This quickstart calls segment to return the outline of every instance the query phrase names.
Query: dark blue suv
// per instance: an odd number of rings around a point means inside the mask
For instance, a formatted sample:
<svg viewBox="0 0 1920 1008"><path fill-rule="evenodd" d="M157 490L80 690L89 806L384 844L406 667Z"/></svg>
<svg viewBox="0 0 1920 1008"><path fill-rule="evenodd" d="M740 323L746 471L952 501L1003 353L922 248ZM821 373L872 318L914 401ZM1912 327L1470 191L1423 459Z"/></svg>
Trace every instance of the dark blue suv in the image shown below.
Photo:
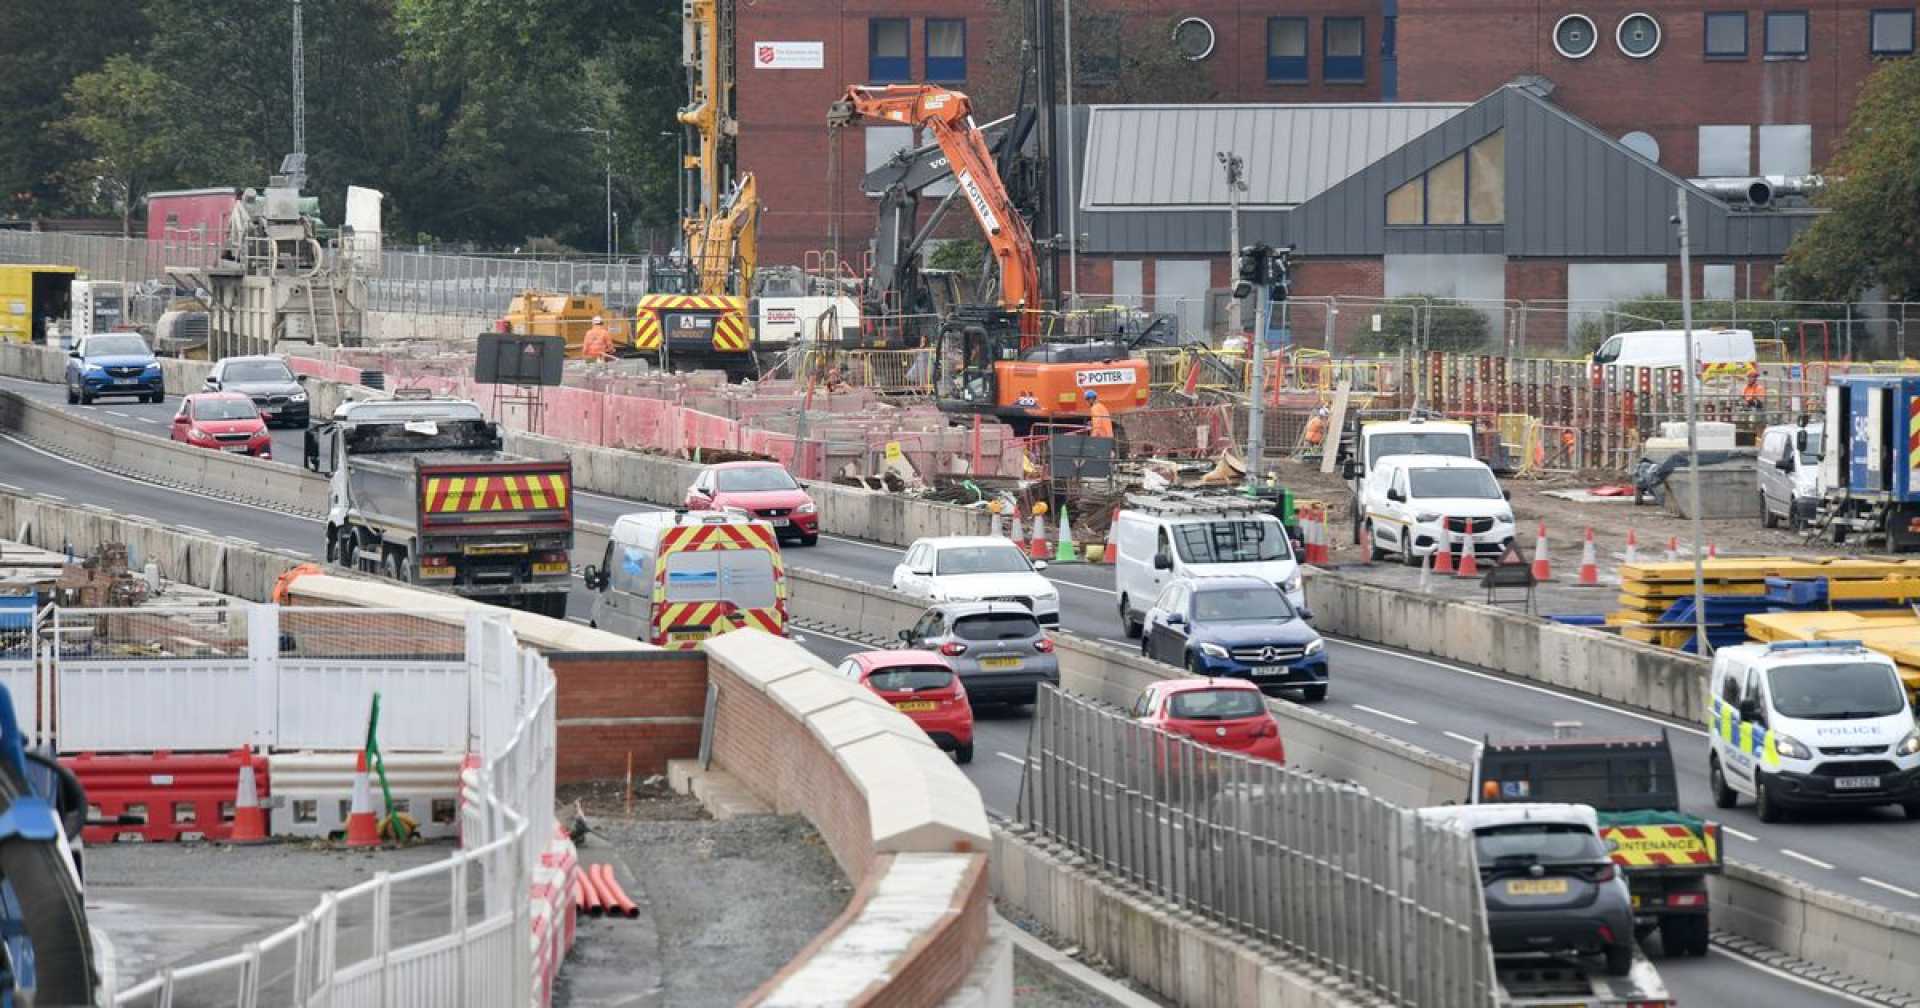
<svg viewBox="0 0 1920 1008"><path fill-rule="evenodd" d="M95 398L105 396L134 396L144 402L160 403L165 395L161 366L143 339L133 333L109 333L85 337L69 354L64 379L68 403L91 403Z"/></svg>
<svg viewBox="0 0 1920 1008"><path fill-rule="evenodd" d="M1321 702L1327 695L1329 668L1323 640L1297 612L1280 589L1266 581L1249 575L1178 577L1169 582L1143 620L1142 655L1185 668L1190 675L1250 680L1269 695L1297 688L1307 702Z"/></svg>

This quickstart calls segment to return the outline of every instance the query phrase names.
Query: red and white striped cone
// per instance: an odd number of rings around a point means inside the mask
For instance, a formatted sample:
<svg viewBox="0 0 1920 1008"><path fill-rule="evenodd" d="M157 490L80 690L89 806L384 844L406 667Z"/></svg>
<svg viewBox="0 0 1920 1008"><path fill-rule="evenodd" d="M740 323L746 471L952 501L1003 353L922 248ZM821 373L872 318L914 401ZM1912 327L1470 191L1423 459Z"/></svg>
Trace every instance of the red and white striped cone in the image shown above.
<svg viewBox="0 0 1920 1008"><path fill-rule="evenodd" d="M1452 519L1443 517L1441 523L1441 532L1439 541L1434 552L1436 557L1432 567L1432 572L1437 575L1452 575L1454 571L1452 559L1453 542L1452 535Z"/></svg>
<svg viewBox="0 0 1920 1008"><path fill-rule="evenodd" d="M1679 561L1679 553L1677 541L1677 536L1671 536L1666 549L1665 561L1671 563Z"/></svg>
<svg viewBox="0 0 1920 1008"><path fill-rule="evenodd" d="M1029 545L1029 555L1031 559L1043 561L1049 559L1047 548L1046 530L1044 516L1039 514L1034 514L1032 525L1032 533Z"/></svg>
<svg viewBox="0 0 1920 1008"><path fill-rule="evenodd" d="M349 847L373 847L379 845L379 829L371 807L370 788L366 753L363 749L357 755L356 769L352 787L352 803L346 826L345 844Z"/></svg>
<svg viewBox="0 0 1920 1008"><path fill-rule="evenodd" d="M1548 541L1544 521L1539 523L1535 550L1531 568L1532 577L1537 582L1547 582L1552 580Z"/></svg>
<svg viewBox="0 0 1920 1008"><path fill-rule="evenodd" d="M1625 549L1623 556L1623 565L1629 565L1637 563L1637 537L1635 531L1631 527L1628 531Z"/></svg>
<svg viewBox="0 0 1920 1008"><path fill-rule="evenodd" d="M1477 551L1471 529L1471 518L1461 520L1465 527L1461 535L1462 544L1461 553L1455 574L1457 579L1477 579L1480 575L1477 560Z"/></svg>
<svg viewBox="0 0 1920 1008"><path fill-rule="evenodd" d="M1708 547L1706 559L1711 560L1717 559L1717 545L1710 543Z"/></svg>
<svg viewBox="0 0 1920 1008"><path fill-rule="evenodd" d="M1591 527L1585 529L1585 538L1577 582L1580 586L1596 586L1600 585L1593 531Z"/></svg>
<svg viewBox="0 0 1920 1008"><path fill-rule="evenodd" d="M232 826L228 842L237 845L261 844L267 841L266 813L260 804L252 754L249 750L240 769L237 783Z"/></svg>

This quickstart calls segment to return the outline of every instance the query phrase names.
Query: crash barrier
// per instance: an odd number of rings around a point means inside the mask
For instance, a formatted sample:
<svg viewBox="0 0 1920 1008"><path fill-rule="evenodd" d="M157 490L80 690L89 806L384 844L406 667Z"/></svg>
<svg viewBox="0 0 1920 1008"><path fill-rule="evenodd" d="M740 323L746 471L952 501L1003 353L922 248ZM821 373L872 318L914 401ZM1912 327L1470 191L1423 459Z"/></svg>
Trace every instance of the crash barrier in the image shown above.
<svg viewBox="0 0 1920 1008"><path fill-rule="evenodd" d="M1408 1004L1489 1004L1494 988L1483 893L1469 834L1423 822L1414 813L1354 787L1261 760L1206 747L1048 687L1035 705L1017 820L1022 826L1070 849L1126 883L1210 922L1285 948L1365 994Z"/></svg>
<svg viewBox="0 0 1920 1008"><path fill-rule="evenodd" d="M270 835L321 838L345 833L357 752L275 752L267 758L275 801L269 813ZM415 820L417 833L425 839L451 838L458 835L458 813L463 753L382 753L382 780L394 810ZM375 803L385 806L384 795Z"/></svg>
<svg viewBox="0 0 1920 1008"><path fill-rule="evenodd" d="M983 954L1011 954L989 946L987 855L991 841L981 796L955 766L906 716L790 641L745 629L703 643L715 695L709 738L712 765L730 773L777 812L802 814L815 826L856 890L852 903L827 931L748 999L749 1004L941 1004L961 987ZM1005 1003L1011 991L1002 989L989 1003Z"/></svg>
<svg viewBox="0 0 1920 1008"><path fill-rule="evenodd" d="M553 910L552 889L571 891L571 868L560 878L545 876L546 892L536 895L533 886L544 853L565 857L569 846L557 833L553 813L554 681L544 658L519 646L506 622L482 618L469 629L476 645L466 698L476 760L462 780L460 852L441 861L395 873L379 872L369 881L323 896L319 904L294 923L229 955L169 970L119 991L106 991L105 1002L117 1006L157 1006L185 1003L340 1005L494 1006L511 1008L549 1003L551 974L535 973L534 899ZM278 661L277 648L255 654L261 662ZM563 940L568 928L548 928L549 940ZM547 951L544 970L554 969L553 951Z"/></svg>
<svg viewBox="0 0 1920 1008"><path fill-rule="evenodd" d="M220 754L165 752L104 755L88 752L62 758L61 763L74 772L87 794L90 819L132 816L143 821L121 825L87 825L81 833L85 842L95 844L119 841L164 842L205 839L224 842L233 833L233 809L242 766L253 763L260 794L268 792L270 772L244 749Z"/></svg>

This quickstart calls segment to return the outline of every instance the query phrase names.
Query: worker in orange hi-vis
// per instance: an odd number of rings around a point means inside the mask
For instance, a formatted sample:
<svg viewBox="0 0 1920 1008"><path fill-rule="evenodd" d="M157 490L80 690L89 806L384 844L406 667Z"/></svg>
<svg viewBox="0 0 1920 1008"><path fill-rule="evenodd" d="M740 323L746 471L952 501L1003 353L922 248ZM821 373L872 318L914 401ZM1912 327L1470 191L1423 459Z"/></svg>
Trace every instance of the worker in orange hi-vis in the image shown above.
<svg viewBox="0 0 1920 1008"><path fill-rule="evenodd" d="M1329 420L1327 407L1323 406L1318 408L1308 421L1304 433L1304 439L1307 447L1319 447L1324 440Z"/></svg>
<svg viewBox="0 0 1920 1008"><path fill-rule="evenodd" d="M1747 381L1743 390L1742 397L1748 409L1756 412L1764 409L1765 399L1765 390L1759 369L1756 364L1749 364L1748 369Z"/></svg>
<svg viewBox="0 0 1920 1008"><path fill-rule="evenodd" d="M1089 388L1085 393L1085 398L1090 403L1091 437L1113 439L1115 435L1110 409L1105 403L1100 401L1095 390Z"/></svg>
<svg viewBox="0 0 1920 1008"><path fill-rule="evenodd" d="M590 361L604 361L612 358L610 334L603 324L603 318L597 315L593 317L591 326L585 334L582 349L582 359Z"/></svg>

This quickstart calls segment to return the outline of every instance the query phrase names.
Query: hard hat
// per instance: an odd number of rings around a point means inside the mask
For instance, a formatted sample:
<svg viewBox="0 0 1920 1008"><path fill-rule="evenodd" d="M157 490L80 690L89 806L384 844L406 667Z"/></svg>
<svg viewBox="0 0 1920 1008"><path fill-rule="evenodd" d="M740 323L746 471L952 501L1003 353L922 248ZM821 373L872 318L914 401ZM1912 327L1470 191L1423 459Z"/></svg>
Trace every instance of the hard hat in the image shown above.
<svg viewBox="0 0 1920 1008"><path fill-rule="evenodd" d="M1085 398L1089 401L1093 401L1097 399L1097 392L1092 389L1087 389L1084 394Z"/></svg>
<svg viewBox="0 0 1920 1008"><path fill-rule="evenodd" d="M595 315L592 319L592 324L598 325L603 323L603 318L599 315Z"/></svg>

